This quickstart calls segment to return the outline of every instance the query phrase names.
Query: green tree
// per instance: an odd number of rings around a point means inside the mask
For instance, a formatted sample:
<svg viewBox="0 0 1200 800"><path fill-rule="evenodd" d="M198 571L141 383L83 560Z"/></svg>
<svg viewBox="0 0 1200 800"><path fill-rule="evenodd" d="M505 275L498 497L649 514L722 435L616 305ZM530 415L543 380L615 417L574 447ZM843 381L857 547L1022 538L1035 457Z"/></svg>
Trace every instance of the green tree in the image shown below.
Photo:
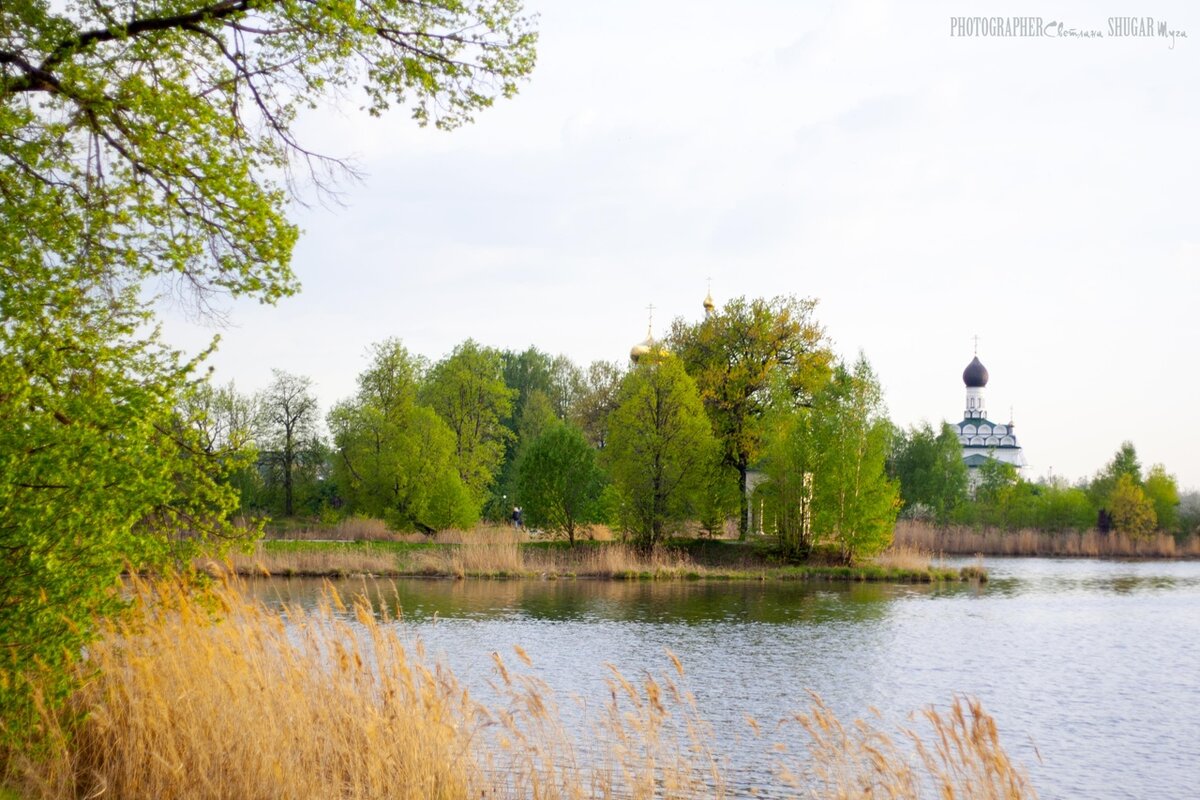
<svg viewBox="0 0 1200 800"><path fill-rule="evenodd" d="M697 384L714 432L722 444L722 460L738 472L742 498L738 530L743 538L750 527L746 475L762 453L764 429L761 422L772 405L771 388L782 388L794 402L805 404L828 377L831 355L822 329L811 319L815 301L779 296L771 300L734 298L718 312L695 324L676 319L669 336L669 348L677 354Z"/></svg>
<svg viewBox="0 0 1200 800"><path fill-rule="evenodd" d="M1165 532L1174 532L1178 529L1180 497L1175 477L1167 473L1163 464L1156 464L1149 470L1143 485L1145 495L1154 507L1158 528Z"/></svg>
<svg viewBox="0 0 1200 800"><path fill-rule="evenodd" d="M596 454L579 429L567 423L555 420L522 452L517 467L518 480L516 494L528 524L565 534L573 547L580 525L596 521L600 512L600 497L605 485L604 473L597 464Z"/></svg>
<svg viewBox="0 0 1200 800"><path fill-rule="evenodd" d="M715 443L694 383L676 357L667 355L656 358L645 358L622 379L618 405L610 417L608 446L603 451L610 475L623 503L622 524L640 550L652 550L670 528L681 523L696 513L707 475L715 455Z"/></svg>
<svg viewBox="0 0 1200 800"><path fill-rule="evenodd" d="M275 301L297 290L290 260L298 229L285 217L293 167L308 167L319 183L338 164L306 150L292 127L299 113L324 98L362 85L371 114L395 104L410 106L417 121L451 129L514 88L533 68L535 35L516 0L410 3L403 0L315 3L298 0L117 0L75 3L28 0L0 5L0 366L0 541L5 579L0 590L0 716L8 733L21 728L23 693L16 671L35 663L59 669L81 652L95 615L117 609L120 569L189 563L189 555L227 531L221 519L237 502L175 410L197 364L162 346L142 289L151 278L168 283L202 309L220 292Z"/></svg>
<svg viewBox="0 0 1200 800"><path fill-rule="evenodd" d="M433 366L426 376L421 393L423 398L446 422L455 435L455 454L458 471L463 483L472 493L477 505L482 505L503 461L506 442L512 435L502 422L511 412L515 392L507 388L503 379L500 353L468 339L456 347L450 355Z"/></svg>
<svg viewBox="0 0 1200 800"><path fill-rule="evenodd" d="M1098 509L1093 505L1084 489L1051 482L1042 487L1039 495L1038 514L1035 526L1042 530L1053 532L1070 531L1085 531L1095 526Z"/></svg>
<svg viewBox="0 0 1200 800"><path fill-rule="evenodd" d="M968 470L962 458L962 448L953 427L944 422L936 434L928 423L910 429L907 434L900 437L893 459L893 475L899 482L901 496L906 512L919 508L928 509L937 524L945 524L957 506L968 500Z"/></svg>
<svg viewBox="0 0 1200 800"><path fill-rule="evenodd" d="M1111 461L1094 477L1089 486L1089 494L1093 502L1100 508L1107 508L1107 503L1121 477L1128 476L1134 485L1141 486L1142 482L1141 465L1134 446L1131 441L1124 441Z"/></svg>
<svg viewBox="0 0 1200 800"><path fill-rule="evenodd" d="M263 482L254 466L258 456L257 437L259 414L256 397L239 393L233 382L223 386L214 386L208 379L197 383L182 395L177 404L177 412L184 424L194 428L204 455L222 463L222 481L237 490L241 512L248 511L259 501Z"/></svg>
<svg viewBox="0 0 1200 800"><path fill-rule="evenodd" d="M282 494L280 509L284 516L294 516L297 484L309 486L316 480L318 470L323 464L324 451L319 436L319 408L312 390L311 379L276 369L272 371L272 382L259 398L259 459L267 474L269 485L278 486Z"/></svg>
<svg viewBox="0 0 1200 800"><path fill-rule="evenodd" d="M806 502L814 541L825 539L837 547L842 559L848 563L878 553L891 544L899 503L899 486L886 475L886 465L892 430L885 416L879 383L866 360L861 356L852 369L838 364L828 385L816 395L811 408L793 409L777 444L770 448L767 469L777 518L782 520L781 543L788 554L803 555L810 544L801 535Z"/></svg>
<svg viewBox="0 0 1200 800"><path fill-rule="evenodd" d="M226 522L239 499L224 477L245 465L244 453L228 445L202 440L198 429L177 411L178 399L194 389L190 376L194 366L150 336L134 335L147 318L127 295L112 302L81 266L48 269L43 283L5 284L0 296L0 531L0 751L37 730L27 674L44 672L43 698L52 704L62 701L69 689L68 668L88 639L95 616L114 613L123 607L120 578L123 568L189 567L192 558L218 542L235 540L240 533ZM0 258L0 270L26 269L40 257L28 243L13 248L16 228L0 228L0 248L13 259ZM65 270L75 275L69 286L55 283Z"/></svg>
<svg viewBox="0 0 1200 800"><path fill-rule="evenodd" d="M1153 502L1148 498L1143 490L1135 481L1133 475L1128 472L1123 472L1119 476L1108 500L1108 507L1111 512L1114 529L1133 538L1145 538L1153 532L1157 524L1157 520Z"/></svg>
<svg viewBox="0 0 1200 800"><path fill-rule="evenodd" d="M333 475L351 510L382 517L396 528L429 532L448 527L470 527L477 519L478 510L457 470L454 433L432 408L418 404L417 388L424 363L412 355L395 339L374 346L372 363L359 377L358 395L335 406L328 418L336 449Z"/></svg>

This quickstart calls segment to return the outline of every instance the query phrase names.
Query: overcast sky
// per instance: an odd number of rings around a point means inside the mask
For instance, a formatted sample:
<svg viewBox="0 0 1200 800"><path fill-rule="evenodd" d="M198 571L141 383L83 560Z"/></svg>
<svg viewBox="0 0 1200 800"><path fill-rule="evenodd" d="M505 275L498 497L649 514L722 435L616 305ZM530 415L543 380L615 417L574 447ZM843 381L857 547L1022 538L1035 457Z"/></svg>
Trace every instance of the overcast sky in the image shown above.
<svg viewBox="0 0 1200 800"><path fill-rule="evenodd" d="M1200 8L1193 2L830 2L661 2L528 0L541 28L538 69L517 98L480 114L475 125L452 133L416 129L403 111L373 121L357 113L353 102L311 114L301 126L309 143L329 154L353 157L367 178L343 187L345 207L297 209L304 232L293 258L304 291L274 307L235 303L214 364L217 378L249 392L266 386L272 366L313 378L324 408L353 392L368 344L395 335L415 351L437 359L466 337L501 348L538 347L585 364L595 359L623 360L646 329L646 305L654 303L656 334L676 316L698 318L709 277L718 304L732 296L810 295L837 352L851 359L862 349L881 376L891 417L900 425L962 418L962 375L978 333L980 358L990 370L989 417L1007 423L1011 406L1033 478L1049 471L1072 479L1095 472L1126 438L1135 442L1144 465L1163 461L1185 487L1200 488L1200 437L1191 424L1200 390L1196 361L1200 286ZM951 15L1033 15L1106 34L1103 38L951 38ZM1149 14L1188 34L1184 40L1109 38L1109 16ZM192 350L214 332L170 314L167 336Z"/></svg>

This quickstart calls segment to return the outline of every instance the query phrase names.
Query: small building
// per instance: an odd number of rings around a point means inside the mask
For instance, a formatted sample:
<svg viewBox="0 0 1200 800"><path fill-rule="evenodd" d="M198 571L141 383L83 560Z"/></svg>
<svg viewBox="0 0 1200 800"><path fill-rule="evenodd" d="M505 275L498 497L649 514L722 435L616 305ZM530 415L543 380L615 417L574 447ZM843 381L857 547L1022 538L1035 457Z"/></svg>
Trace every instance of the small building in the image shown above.
<svg viewBox="0 0 1200 800"><path fill-rule="evenodd" d="M1027 465L1022 449L1015 435L1013 421L1003 424L991 421L987 416L984 391L989 380L989 373L976 355L963 372L963 380L966 387L966 406L963 420L955 425L962 448L962 456L969 470L971 487L977 486L980 480L978 468L991 459L1012 465L1019 470Z"/></svg>

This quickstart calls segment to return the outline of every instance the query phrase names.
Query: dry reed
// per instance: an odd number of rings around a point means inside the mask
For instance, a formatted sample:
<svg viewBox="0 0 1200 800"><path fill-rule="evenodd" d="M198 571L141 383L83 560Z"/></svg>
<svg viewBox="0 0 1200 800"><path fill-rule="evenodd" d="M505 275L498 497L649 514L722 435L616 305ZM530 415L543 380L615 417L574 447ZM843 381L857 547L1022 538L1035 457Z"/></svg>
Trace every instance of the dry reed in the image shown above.
<svg viewBox="0 0 1200 800"><path fill-rule="evenodd" d="M684 667L671 653L672 673L631 682L613 667L608 681L611 699L590 727L567 731L547 685L494 655L496 700L481 704L448 670L428 664L418 643L405 642L400 626L359 599L348 611L332 587L315 611L292 606L279 612L248 598L235 582L222 582L201 598L176 584L133 581L136 614L106 625L82 667L87 677L66 712L45 715L40 757L10 755L5 780L23 796L41 798L378 798L703 798L729 796L716 737L684 687ZM912 751L906 752L876 726L860 720L846 729L818 699L809 712L793 718L809 736L808 757L776 768L781 781L827 797L920 797L931 789L944 798L1032 796L1029 786L1001 749L994 723L977 704L956 702L948 715L926 712L932 736L901 732ZM527 669L533 666L519 646L514 653Z"/></svg>
<svg viewBox="0 0 1200 800"><path fill-rule="evenodd" d="M558 549L523 548L517 541L491 541L469 540L457 546L417 552L410 556L406 571L418 574L465 576L534 576L555 577L562 576L612 578L651 576L657 578L699 577L707 572L684 553L660 547L647 554L625 544L607 542L603 545Z"/></svg>
<svg viewBox="0 0 1200 800"><path fill-rule="evenodd" d="M929 570L932 565L933 555L929 550L910 545L893 543L890 548L872 559L872 563L887 569L899 569L917 571Z"/></svg>
<svg viewBox="0 0 1200 800"><path fill-rule="evenodd" d="M252 552L231 554L230 564L236 573L287 576L316 576L391 575L398 574L396 555L379 552L357 552L346 550L276 551L265 549L261 542L256 544ZM212 573L216 567L211 564L204 564L205 569Z"/></svg>
<svg viewBox="0 0 1200 800"><path fill-rule="evenodd" d="M1159 533L1147 538L1135 539L1120 533L1103 534L1097 531L1051 533L1029 529L1006 531L994 528L982 529L955 527L939 528L919 521L899 521L895 528L894 546L954 555L1047 556L1078 557L1200 558L1200 537L1194 536L1180 543L1171 535Z"/></svg>

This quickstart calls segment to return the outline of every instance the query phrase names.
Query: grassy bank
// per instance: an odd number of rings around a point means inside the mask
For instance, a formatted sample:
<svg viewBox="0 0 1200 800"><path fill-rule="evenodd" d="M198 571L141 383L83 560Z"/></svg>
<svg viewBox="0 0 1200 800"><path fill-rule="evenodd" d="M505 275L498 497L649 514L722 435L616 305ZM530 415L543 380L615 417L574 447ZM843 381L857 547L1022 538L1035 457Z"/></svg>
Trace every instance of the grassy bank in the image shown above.
<svg viewBox="0 0 1200 800"><path fill-rule="evenodd" d="M533 675L533 665L520 647L489 665L497 696L485 703L474 697L451 671L424 658L421 647L364 600L347 605L330 589L318 610L273 610L246 597L235 582L221 582L201 600L173 585L133 582L137 614L104 627L100 640L89 646L82 686L63 713L45 713L40 735L26 752L2 754L0 782L26 798L277 798L281 797L442 799L477 798L723 798L743 793L727 786L728 748L758 748L771 773L771 792L814 797L887 797L1020 798L1034 795L1023 773L1005 754L994 722L976 702L955 700L945 713L929 709L900 731L884 729L877 718L844 724L820 701L761 725L750 719L744 732L714 731L688 689L684 664L667 652L661 674L630 679L611 668L607 704L583 715L559 716L555 694Z"/></svg>
<svg viewBox="0 0 1200 800"><path fill-rule="evenodd" d="M1200 558L1200 537L1193 536L1181 541L1170 535L1159 533L1138 540L1117 532L1104 534L1097 531L1051 533L1027 529L1015 531L961 527L936 527L924 522L899 521L895 533L895 546L948 555L1041 556L1111 558Z"/></svg>
<svg viewBox="0 0 1200 800"><path fill-rule="evenodd" d="M962 570L935 565L929 556L911 548L892 551L873 562L852 566L812 564L796 565L780 562L767 543L693 539L673 541L647 555L622 543L609 541L579 541L573 548L564 542L530 541L526 534L502 527L484 527L468 533L449 531L432 539L335 541L313 538L261 541L252 553L235 556L231 566L240 574L328 577L368 574L389 577L571 578L701 580L801 580L812 579L905 582L931 582L986 577L986 573L974 569Z"/></svg>

